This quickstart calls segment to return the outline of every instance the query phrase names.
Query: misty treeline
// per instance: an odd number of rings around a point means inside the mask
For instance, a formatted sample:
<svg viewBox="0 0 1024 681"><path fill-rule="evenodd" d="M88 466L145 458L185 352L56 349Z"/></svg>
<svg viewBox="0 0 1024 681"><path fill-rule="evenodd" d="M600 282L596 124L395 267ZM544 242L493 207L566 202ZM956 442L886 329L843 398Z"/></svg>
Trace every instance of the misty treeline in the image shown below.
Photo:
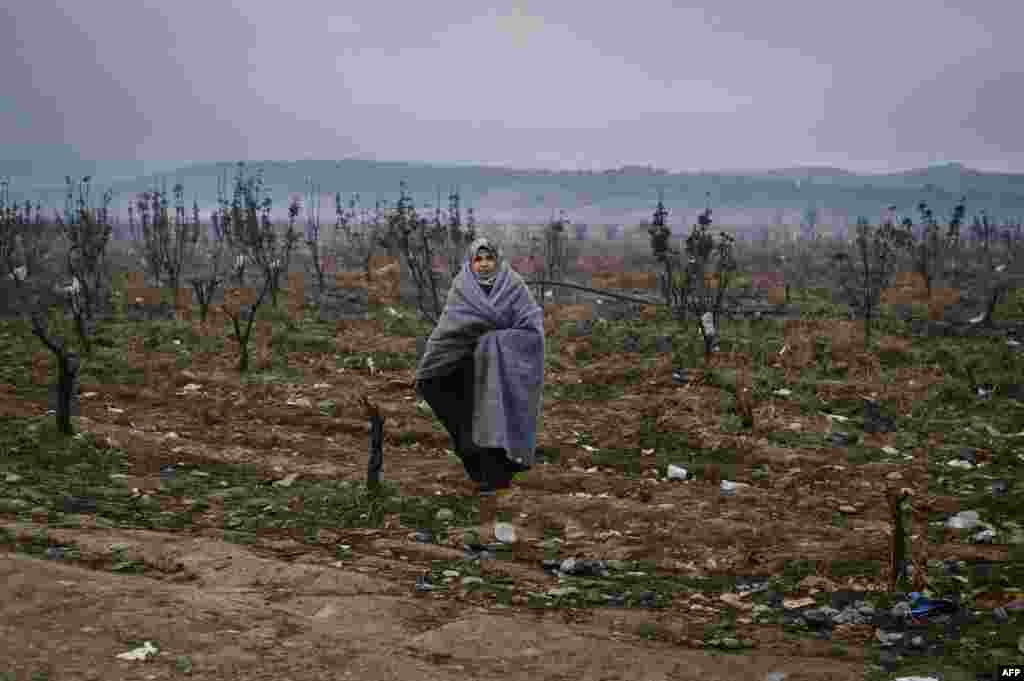
<svg viewBox="0 0 1024 681"><path fill-rule="evenodd" d="M330 288L328 278L337 265L359 269L372 281L374 255L398 256L416 287L417 307L424 318L435 324L444 306L444 291L458 273L466 247L478 234L472 207L464 212L458 189L450 190L444 209L439 191L436 203L416 207L403 181L396 202L376 201L372 208L362 206L359 195L335 193L333 224L321 222L320 187L307 177L305 197L289 199L287 225L278 225L271 217L272 202L260 171L251 176L240 162L231 181L225 176L218 185L218 205L208 225L201 223L197 201L187 207L182 184L140 193L130 205L128 219L133 253L152 285L177 292L186 281L196 295L203 324L219 289L229 282L243 288L247 271L257 271L259 286L254 298L239 306L223 305L238 347L240 372L248 369L248 345L258 309L268 298L276 308L283 283L303 250L319 296ZM995 306L1020 280L1024 239L1020 222L996 225L982 212L966 228L966 205L962 200L943 224L924 201L917 206L918 219L894 220L894 207L877 227L860 217L853 240L826 240L818 232L816 215L805 218L799 239L764 244L771 258L768 272L785 281L787 303L791 284L801 292L813 277L835 282L854 313L865 320L865 345L882 296L899 270L919 274L930 297L937 281L980 288L986 302L981 321L992 324ZM113 310L116 299L107 254L113 228L110 191L103 194L98 207L90 205L90 177L75 182L68 176L64 209L49 220L40 204L10 202L6 180L0 186L0 273L5 298L31 323L32 332L56 358L60 388L57 419L61 432L70 432L70 394L84 355L89 357L96 324ZM647 230L658 273L660 300L681 323L693 322L704 340L705 358L718 346L722 316L733 314L735 301L729 290L742 275L735 238L724 230L713 231L711 201L674 248L667 209L660 194ZM536 233L521 230L516 248L530 258L527 280L543 306L550 288L576 289L636 302L648 301L567 281L569 259L566 232L570 222L564 211Z"/></svg>

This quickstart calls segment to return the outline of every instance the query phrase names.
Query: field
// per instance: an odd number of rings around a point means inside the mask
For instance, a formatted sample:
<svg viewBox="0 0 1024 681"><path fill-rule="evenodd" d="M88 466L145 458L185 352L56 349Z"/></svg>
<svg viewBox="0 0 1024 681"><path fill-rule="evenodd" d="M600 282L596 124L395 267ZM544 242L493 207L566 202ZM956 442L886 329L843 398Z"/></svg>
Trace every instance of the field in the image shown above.
<svg viewBox="0 0 1024 681"><path fill-rule="evenodd" d="M417 338L431 331L408 307L373 305L370 320L323 324L309 308L293 320L263 306L252 369L242 376L222 319L203 329L197 322L129 322L117 317L99 326L95 356L84 363L75 438L58 438L45 387L54 380L53 359L20 322L5 321L0 337L0 579L4 649L0 679L676 679L885 679L932 671L956 681L1022 658L1024 538L1019 509L1024 507L1024 353L1003 334L960 338L920 336L887 312L866 353L858 329L823 291L811 289L791 309L802 325L780 320L725 322L720 352L704 363L701 339L660 312L573 333L572 310L548 306L544 409L539 441L544 462L517 479L518 494L502 502L500 516L515 523L519 541L482 557L464 549L464 535L478 518L476 499L442 426L412 390ZM913 586L936 598L960 594L956 612L897 626L891 613L903 598L890 590L893 517L886 499L903 487L911 491L907 516ZM383 489L366 492L368 422L360 401L365 395L385 416ZM880 404L891 425L878 430L865 421L865 396ZM965 531L945 528L952 515L976 509L982 525ZM159 652L146 661L117 658L149 641ZM1022 320L1018 299L1002 302L997 319ZM983 396L960 369L973 361ZM878 632L902 632L899 645L882 645ZM687 480L668 480L669 464L687 468ZM672 335L671 352L655 351L655 337ZM753 426L744 425L742 405L752 404ZM723 492L719 481L743 483L735 492ZM624 352L627 335L638 351Z"/></svg>

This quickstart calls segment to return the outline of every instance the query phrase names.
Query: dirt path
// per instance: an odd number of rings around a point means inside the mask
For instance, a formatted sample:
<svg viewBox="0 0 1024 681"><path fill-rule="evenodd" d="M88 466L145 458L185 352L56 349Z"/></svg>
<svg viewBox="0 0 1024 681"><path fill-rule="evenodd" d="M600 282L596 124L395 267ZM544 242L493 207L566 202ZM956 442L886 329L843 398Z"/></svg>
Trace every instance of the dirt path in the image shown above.
<svg viewBox="0 0 1024 681"><path fill-rule="evenodd" d="M690 681L763 680L769 672L786 672L788 679L861 679L864 665L818 658L750 654L722 655L644 640L623 631L637 614L611 610L593 613L590 623L567 622L566 613L535 613L517 607L458 605L437 594L414 594L408 584L389 580L388 570L356 565L339 567L261 557L243 547L207 538L176 539L154 532L75 531L72 536L83 548L83 556L106 553L118 542L168 570L159 577L121 575L13 554L0 556L0 597L3 603L5 665L21 678L44 669L51 679L181 679L188 664L194 679L440 679L637 679ZM161 651L148 661L125 661L115 657L149 640ZM71 532L54 530L53 537L71 539ZM29 525L11 529L27 534Z"/></svg>

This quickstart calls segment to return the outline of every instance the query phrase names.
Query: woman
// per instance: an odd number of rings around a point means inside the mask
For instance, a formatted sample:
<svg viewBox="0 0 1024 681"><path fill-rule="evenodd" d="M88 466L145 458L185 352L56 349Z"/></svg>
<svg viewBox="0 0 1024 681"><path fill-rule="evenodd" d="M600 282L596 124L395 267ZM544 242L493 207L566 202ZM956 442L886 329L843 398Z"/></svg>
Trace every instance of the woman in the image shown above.
<svg viewBox="0 0 1024 681"><path fill-rule="evenodd" d="M417 393L422 396L445 426L471 480L479 484L481 511L480 543L492 542L498 490L510 490L513 476L532 467L543 387L544 351L543 312L519 274L503 260L499 249L483 236L470 243L462 268L450 288L444 311L429 339L415 375Z"/></svg>

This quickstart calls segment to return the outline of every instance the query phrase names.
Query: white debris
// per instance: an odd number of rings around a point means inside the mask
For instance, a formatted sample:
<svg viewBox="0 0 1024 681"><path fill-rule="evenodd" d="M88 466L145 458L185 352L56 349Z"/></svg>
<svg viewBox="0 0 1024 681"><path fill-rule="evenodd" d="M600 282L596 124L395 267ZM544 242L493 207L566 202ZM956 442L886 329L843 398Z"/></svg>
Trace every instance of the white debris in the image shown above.
<svg viewBox="0 0 1024 681"><path fill-rule="evenodd" d="M994 539L997 533L992 529L985 529L978 533L974 537L974 541L977 543L991 543Z"/></svg>
<svg viewBox="0 0 1024 681"><path fill-rule="evenodd" d="M673 464L669 464L667 470L667 477L671 480L686 480L689 471L686 468Z"/></svg>
<svg viewBox="0 0 1024 681"><path fill-rule="evenodd" d="M159 651L156 647L152 645L150 641L145 641L143 645L130 651L119 654L116 657L120 659L132 661L145 660L152 656L156 655Z"/></svg>
<svg viewBox="0 0 1024 681"><path fill-rule="evenodd" d="M775 394L781 396L788 396L792 394L793 393L789 389L781 388L772 392Z"/></svg>
<svg viewBox="0 0 1024 681"><path fill-rule="evenodd" d="M977 511L969 510L971 511L963 511L951 517L946 523L946 527L950 529L972 529L980 524L980 517Z"/></svg>
<svg viewBox="0 0 1024 681"><path fill-rule="evenodd" d="M748 484L726 480L722 480L720 484L720 489L722 493L729 495L734 494L742 488L750 487Z"/></svg>
<svg viewBox="0 0 1024 681"><path fill-rule="evenodd" d="M284 478L280 480L273 482L274 486L281 487L289 487L296 481L299 476L299 473L293 473L288 475Z"/></svg>
<svg viewBox="0 0 1024 681"><path fill-rule="evenodd" d="M959 459L948 460L946 465L954 468L971 469L975 466L968 461Z"/></svg>
<svg viewBox="0 0 1024 681"><path fill-rule="evenodd" d="M899 451L893 447L888 445L881 448L883 452L889 455L895 455L899 454Z"/></svg>
<svg viewBox="0 0 1024 681"><path fill-rule="evenodd" d="M512 544L516 542L516 534L514 525L506 522L497 522L494 527L495 537L498 542L505 544Z"/></svg>

